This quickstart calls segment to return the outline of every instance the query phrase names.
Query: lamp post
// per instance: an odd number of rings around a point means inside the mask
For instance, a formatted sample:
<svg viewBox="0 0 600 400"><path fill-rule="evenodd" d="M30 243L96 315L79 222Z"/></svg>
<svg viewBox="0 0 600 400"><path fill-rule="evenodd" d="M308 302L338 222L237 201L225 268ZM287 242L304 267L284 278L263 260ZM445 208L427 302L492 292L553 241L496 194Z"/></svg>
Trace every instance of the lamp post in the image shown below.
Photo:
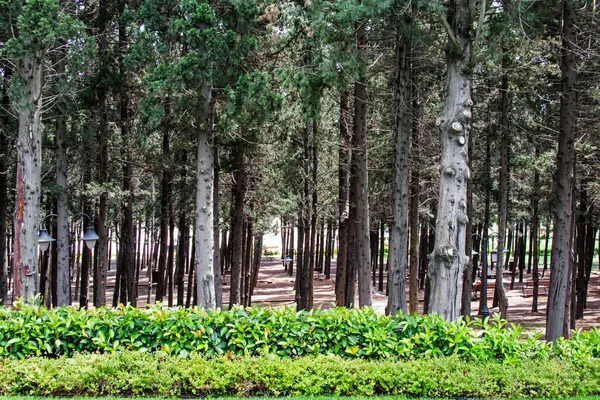
<svg viewBox="0 0 600 400"><path fill-rule="evenodd" d="M91 218L86 214L82 212L75 215L70 219L73 221L80 217L84 217L88 219L89 224L85 232L82 236L81 239L85 244L88 249L93 250L94 247L99 238L98 234L95 232ZM58 216L55 214L49 214L45 216L40 224L38 235L38 244L40 249L44 254L49 248L51 243L56 241L56 239L52 238L49 234L45 226L45 222L48 218Z"/></svg>
<svg viewBox="0 0 600 400"><path fill-rule="evenodd" d="M84 242L85 246L91 251L94 247L99 238L93 227L92 220L87 214L82 212L73 216L70 221L73 221L79 218L87 218L89 224L85 232L80 239ZM45 226L46 220L51 217L57 217L57 214L49 214L43 218L39 228L38 239L38 245L43 255L49 248L51 243L57 241L50 236ZM68 280L70 283L70 269L68 265L63 267L65 267ZM70 284L69 283L68 300L68 304L71 304Z"/></svg>

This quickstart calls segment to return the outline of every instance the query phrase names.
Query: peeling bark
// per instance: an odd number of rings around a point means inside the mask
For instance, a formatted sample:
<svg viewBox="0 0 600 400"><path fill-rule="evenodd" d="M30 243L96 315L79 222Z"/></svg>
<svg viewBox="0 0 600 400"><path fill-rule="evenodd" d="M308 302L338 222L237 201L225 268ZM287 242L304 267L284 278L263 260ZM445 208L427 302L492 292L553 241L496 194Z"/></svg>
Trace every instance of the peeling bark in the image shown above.
<svg viewBox="0 0 600 400"><path fill-rule="evenodd" d="M14 220L15 228L13 270L17 272L19 278L15 280L15 295L28 303L32 303L38 293L39 272L38 267L38 248L37 237L39 221L41 174L41 120L43 73L43 52L39 50L36 54L24 56L19 59L17 65L17 71L25 86L24 100L18 109L19 125L17 144L17 165Z"/></svg>

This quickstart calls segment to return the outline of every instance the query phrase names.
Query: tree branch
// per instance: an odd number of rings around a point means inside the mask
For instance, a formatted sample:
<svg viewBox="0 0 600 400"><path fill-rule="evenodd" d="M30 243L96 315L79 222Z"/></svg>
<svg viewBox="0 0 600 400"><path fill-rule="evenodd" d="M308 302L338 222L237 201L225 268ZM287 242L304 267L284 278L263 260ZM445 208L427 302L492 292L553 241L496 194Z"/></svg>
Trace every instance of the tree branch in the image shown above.
<svg viewBox="0 0 600 400"><path fill-rule="evenodd" d="M478 21L477 26L476 35L474 41L473 50L471 55L470 66L474 67L476 63L479 50L479 44L482 32L482 31L486 9L486 0L480 0L480 12Z"/></svg>
<svg viewBox="0 0 600 400"><path fill-rule="evenodd" d="M461 46L453 32L451 27L445 17L446 16L442 16L441 20L442 20L443 25L449 37L453 50L456 54L461 54L462 52L462 46Z"/></svg>

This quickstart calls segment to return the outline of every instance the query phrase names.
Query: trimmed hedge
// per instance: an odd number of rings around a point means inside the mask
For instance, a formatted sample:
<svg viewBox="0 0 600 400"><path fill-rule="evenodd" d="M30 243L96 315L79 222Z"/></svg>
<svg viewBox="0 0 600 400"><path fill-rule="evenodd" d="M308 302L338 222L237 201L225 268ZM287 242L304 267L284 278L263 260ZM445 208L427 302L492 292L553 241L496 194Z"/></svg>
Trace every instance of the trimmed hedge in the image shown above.
<svg viewBox="0 0 600 400"><path fill-rule="evenodd" d="M310 355L335 355L347 358L382 359L408 359L456 355L465 360L515 362L524 359L547 359L556 357L568 360L584 360L600 355L600 331L577 332L571 340L559 340L555 345L539 339L540 333L524 334L522 327L498 319L446 322L436 315L414 316L405 314L394 318L377 314L371 309L338 309L326 311L316 309L309 312L297 312L291 308L236 308L226 311L206 311L202 309L165 309L158 306L143 308L130 307L81 309L61 308L50 310L40 307L18 305L16 309L0 309L0 357L21 358L36 356L54 357L79 353L108 352L123 350L137 350L143 352L156 352L159 356L176 355L187 357L193 353L208 357L273 355L282 359Z"/></svg>
<svg viewBox="0 0 600 400"><path fill-rule="evenodd" d="M468 363L456 357L430 358L400 362L389 360L374 361L342 359L334 356L305 357L285 360L270 357L229 359L225 357L209 359L195 356L185 359L178 357L160 357L155 354L135 352L117 352L108 354L77 355L71 358L33 358L25 360L0 360L0 395L87 396L150 396L226 396L352 395L359 396L384 395L403 395L413 397L535 398L539 397L554 398L600 395L600 362L596 360L574 364L566 361L524 361L518 364L482 363Z"/></svg>

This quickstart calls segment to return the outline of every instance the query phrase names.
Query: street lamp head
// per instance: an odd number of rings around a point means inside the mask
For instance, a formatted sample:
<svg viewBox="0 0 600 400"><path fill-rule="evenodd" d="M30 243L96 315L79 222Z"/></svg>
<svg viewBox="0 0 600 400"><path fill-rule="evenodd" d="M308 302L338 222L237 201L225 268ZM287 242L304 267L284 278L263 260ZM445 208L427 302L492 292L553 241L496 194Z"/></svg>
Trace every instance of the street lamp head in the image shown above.
<svg viewBox="0 0 600 400"><path fill-rule="evenodd" d="M39 229L38 238L38 242L39 248L44 254L49 248L51 243L57 240L53 238L49 235L49 234L46 228L41 228L43 229Z"/></svg>
<svg viewBox="0 0 600 400"><path fill-rule="evenodd" d="M90 250L93 250L94 247L99 238L98 234L97 234L92 226L88 226L85 233L82 237L81 239Z"/></svg>

